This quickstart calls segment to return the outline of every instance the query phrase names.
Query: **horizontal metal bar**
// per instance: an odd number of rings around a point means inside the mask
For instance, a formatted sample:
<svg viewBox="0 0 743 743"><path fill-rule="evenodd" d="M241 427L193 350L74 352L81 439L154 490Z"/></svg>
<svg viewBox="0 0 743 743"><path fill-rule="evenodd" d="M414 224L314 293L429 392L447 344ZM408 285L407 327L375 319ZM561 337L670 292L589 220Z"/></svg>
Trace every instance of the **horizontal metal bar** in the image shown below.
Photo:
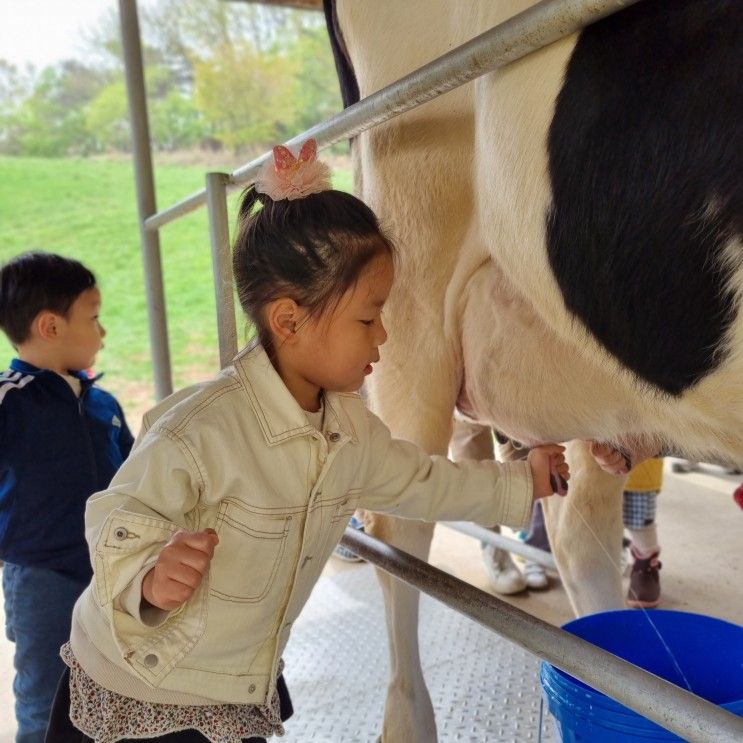
<svg viewBox="0 0 743 743"><path fill-rule="evenodd" d="M557 565L551 553L531 546L519 540L506 537L499 533L471 522L438 522L438 524L475 538L511 553L520 555L531 561L536 563L547 569L558 571Z"/></svg>
<svg viewBox="0 0 743 743"><path fill-rule="evenodd" d="M511 18L383 89L367 97L340 113L289 140L286 144L292 147L313 136L321 149L386 121L495 69L575 32L640 0L544 0L536 5ZM147 230L155 229L206 203L206 193L202 190L151 217L145 223ZM231 188L252 182L261 166L271 156L268 152L231 173Z"/></svg>
<svg viewBox="0 0 743 743"><path fill-rule="evenodd" d="M346 528L340 543L371 563L483 625L640 714L693 743L737 743L743 739L743 720L716 705L583 640L524 612L400 550L359 531Z"/></svg>
<svg viewBox="0 0 743 743"><path fill-rule="evenodd" d="M145 222L145 229L149 231L153 231L157 230L166 224L197 209L207 203L207 196L206 189L194 193L171 206L149 217Z"/></svg>

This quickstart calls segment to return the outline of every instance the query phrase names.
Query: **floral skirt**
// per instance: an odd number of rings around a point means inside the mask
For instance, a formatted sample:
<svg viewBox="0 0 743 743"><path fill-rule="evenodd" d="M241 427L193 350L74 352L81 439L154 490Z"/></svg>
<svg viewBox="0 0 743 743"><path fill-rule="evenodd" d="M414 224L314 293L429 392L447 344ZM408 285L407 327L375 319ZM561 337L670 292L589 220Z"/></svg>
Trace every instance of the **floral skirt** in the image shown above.
<svg viewBox="0 0 743 743"><path fill-rule="evenodd" d="M146 739L184 730L196 730L213 743L240 743L246 738L280 736L284 734L282 720L291 716L291 704L286 686L280 676L270 705L255 705L223 704L186 706L144 702L118 694L102 687L88 676L77 661L68 643L61 648L61 657L69 669L70 712L69 718L75 727L97 743L114 743L126 738ZM283 661L279 671L283 671Z"/></svg>

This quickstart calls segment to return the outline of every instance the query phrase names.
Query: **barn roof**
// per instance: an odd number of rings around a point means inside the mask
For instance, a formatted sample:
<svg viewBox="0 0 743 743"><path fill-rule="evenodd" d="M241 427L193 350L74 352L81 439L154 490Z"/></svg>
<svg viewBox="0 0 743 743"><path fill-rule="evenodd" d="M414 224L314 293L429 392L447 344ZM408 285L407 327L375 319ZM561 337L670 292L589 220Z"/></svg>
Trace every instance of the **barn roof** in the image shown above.
<svg viewBox="0 0 743 743"><path fill-rule="evenodd" d="M322 0L233 0L231 1L246 2L256 2L262 4L290 7L307 10L312 10L323 11L323 4Z"/></svg>

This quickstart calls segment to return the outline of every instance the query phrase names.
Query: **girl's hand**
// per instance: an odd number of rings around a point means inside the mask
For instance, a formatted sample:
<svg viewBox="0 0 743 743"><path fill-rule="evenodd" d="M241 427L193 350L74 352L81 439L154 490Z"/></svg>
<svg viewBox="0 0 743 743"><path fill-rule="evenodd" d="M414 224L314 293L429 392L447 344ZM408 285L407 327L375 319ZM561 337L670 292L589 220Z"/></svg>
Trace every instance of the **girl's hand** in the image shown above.
<svg viewBox="0 0 743 743"><path fill-rule="evenodd" d="M197 532L190 532L183 530L176 532L160 553L154 568L147 573L142 584L142 596L150 604L158 608L169 611L177 608L188 600L201 583L209 567L215 548L219 541L217 534L212 528Z"/></svg>
<svg viewBox="0 0 743 743"><path fill-rule="evenodd" d="M563 495L567 493L567 482L570 478L569 469L564 456L565 447L557 444L550 444L532 448L527 457L531 470L533 482L533 496L535 500L558 492Z"/></svg>

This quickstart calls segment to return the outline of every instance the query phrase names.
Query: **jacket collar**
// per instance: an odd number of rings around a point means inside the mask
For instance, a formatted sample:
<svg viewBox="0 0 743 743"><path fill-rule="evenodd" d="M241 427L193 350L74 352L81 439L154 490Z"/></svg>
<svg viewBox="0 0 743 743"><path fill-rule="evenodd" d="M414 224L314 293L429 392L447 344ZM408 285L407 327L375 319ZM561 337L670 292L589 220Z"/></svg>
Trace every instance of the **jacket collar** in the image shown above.
<svg viewBox="0 0 743 743"><path fill-rule="evenodd" d="M308 421L304 411L286 387L262 346L256 344L241 351L233 360L233 365L245 388L260 425L267 444L274 445L291 438L308 435L315 429ZM358 440L349 415L342 403L342 399L349 396L331 392L324 392L325 411L324 432L332 437L333 432L340 434L342 439Z"/></svg>
<svg viewBox="0 0 743 743"><path fill-rule="evenodd" d="M26 374L30 374L36 376L43 374L56 374L50 370L38 367L18 358L13 358L11 362L10 367L13 371L17 371ZM79 371L69 370L68 374L80 380L83 390L91 386L103 376L103 372L93 377L89 377L85 372Z"/></svg>

